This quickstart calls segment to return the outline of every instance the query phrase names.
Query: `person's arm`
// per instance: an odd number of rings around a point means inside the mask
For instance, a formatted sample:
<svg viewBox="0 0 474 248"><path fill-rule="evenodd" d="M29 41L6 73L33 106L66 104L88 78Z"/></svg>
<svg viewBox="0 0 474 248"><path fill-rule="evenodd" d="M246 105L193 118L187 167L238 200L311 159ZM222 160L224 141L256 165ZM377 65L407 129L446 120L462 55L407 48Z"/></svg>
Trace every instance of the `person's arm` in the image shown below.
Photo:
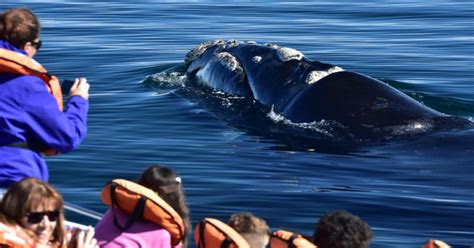
<svg viewBox="0 0 474 248"><path fill-rule="evenodd" d="M52 148L64 153L70 151L78 146L85 136L87 131L87 116L89 105L87 98L87 94L83 95L79 94L72 95L68 100L64 112L61 112L54 97L48 92L43 82L35 77L25 77L26 82L29 87L25 89L23 100L25 124L29 134L33 136L33 142L39 142L43 147ZM78 92L87 93L89 88L86 81L84 86ZM71 93L78 88L79 81L71 88Z"/></svg>

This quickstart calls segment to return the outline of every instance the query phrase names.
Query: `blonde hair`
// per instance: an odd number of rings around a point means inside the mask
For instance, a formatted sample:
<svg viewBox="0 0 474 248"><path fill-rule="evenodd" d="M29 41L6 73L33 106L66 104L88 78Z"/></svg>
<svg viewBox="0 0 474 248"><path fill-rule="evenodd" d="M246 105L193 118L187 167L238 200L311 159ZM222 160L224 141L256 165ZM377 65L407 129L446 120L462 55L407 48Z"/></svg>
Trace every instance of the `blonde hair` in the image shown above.
<svg viewBox="0 0 474 248"><path fill-rule="evenodd" d="M269 228L266 222L262 219L250 213L235 213L229 218L228 225L235 229L249 244L253 248L264 248L268 244L269 238Z"/></svg>
<svg viewBox="0 0 474 248"><path fill-rule="evenodd" d="M10 224L15 224L24 227L22 223L21 219L31 212L33 212L41 206L45 209L52 207L60 212L60 215L56 222L56 226L51 237L50 242L61 247L63 244L65 235L63 226L64 222L64 202L62 196L49 184L34 178L26 178L10 186L6 192L0 204L0 211L3 215L3 220Z"/></svg>

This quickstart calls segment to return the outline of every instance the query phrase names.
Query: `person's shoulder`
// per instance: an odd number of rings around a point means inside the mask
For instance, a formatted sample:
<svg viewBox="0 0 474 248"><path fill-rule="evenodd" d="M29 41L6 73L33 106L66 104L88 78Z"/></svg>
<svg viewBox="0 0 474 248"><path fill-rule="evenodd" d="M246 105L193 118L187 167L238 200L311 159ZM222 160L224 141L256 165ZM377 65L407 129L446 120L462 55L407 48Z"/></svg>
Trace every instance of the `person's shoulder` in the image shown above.
<svg viewBox="0 0 474 248"><path fill-rule="evenodd" d="M146 239L148 244L154 244L154 245L150 247L172 247L171 244L171 235L166 229L162 228L158 228L148 233L144 239Z"/></svg>
<svg viewBox="0 0 474 248"><path fill-rule="evenodd" d="M162 232L166 235L170 236L167 230L153 222L145 220L140 218L135 220L133 225L128 229L132 232L152 232L158 234ZM105 224L108 225L114 225L114 216L120 223L124 223L132 217L130 215L117 208L113 210L110 209L105 213L102 219L96 227L100 227Z"/></svg>
<svg viewBox="0 0 474 248"><path fill-rule="evenodd" d="M168 230L165 229L165 228L158 226L154 226L157 228L154 231L156 235L158 235L162 237L163 238L171 239L171 235Z"/></svg>
<svg viewBox="0 0 474 248"><path fill-rule="evenodd" d="M18 80L24 82L25 84L38 85L44 85L44 81L37 76L31 75L20 75L22 76L18 76L16 80Z"/></svg>
<svg viewBox="0 0 474 248"><path fill-rule="evenodd" d="M9 81L16 86L21 87L33 87L39 85L44 85L44 83L39 77L32 75L24 75L8 74L4 74L3 76L3 80L5 81Z"/></svg>
<svg viewBox="0 0 474 248"><path fill-rule="evenodd" d="M12 79L12 83L14 83L16 88L19 89L26 91L30 91L39 92L37 91L43 92L47 92L47 89L45 84L42 79L36 76L32 75L22 75L20 76L16 76L16 77Z"/></svg>

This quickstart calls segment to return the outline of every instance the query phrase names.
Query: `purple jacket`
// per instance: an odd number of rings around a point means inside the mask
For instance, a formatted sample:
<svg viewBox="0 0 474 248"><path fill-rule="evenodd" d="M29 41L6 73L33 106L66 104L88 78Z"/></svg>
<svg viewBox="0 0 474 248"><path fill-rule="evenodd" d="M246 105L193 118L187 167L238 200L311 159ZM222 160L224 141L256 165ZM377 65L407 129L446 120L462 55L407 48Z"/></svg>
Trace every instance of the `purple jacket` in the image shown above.
<svg viewBox="0 0 474 248"><path fill-rule="evenodd" d="M154 223L141 219L137 219L131 227L124 231L117 228L114 223L113 217L115 212L118 223L125 224L130 217L119 209L114 209L113 213L109 208L101 220L95 227L95 237L98 241L98 245L103 248L119 248L123 247L132 248L157 248L182 248L181 244L174 246L171 245L171 235L167 230Z"/></svg>
<svg viewBox="0 0 474 248"><path fill-rule="evenodd" d="M48 170L45 162L37 151L25 148L11 146L27 142L30 147L46 147L55 149L62 153L68 152L76 148L85 137L87 130L86 122L89 105L88 101L78 95L70 98L65 106L65 111L61 112L54 97L49 93L43 81L35 76L0 73L0 187L6 187L26 177L33 177L47 181L49 176ZM23 54L27 53L13 46L5 40L0 40L0 48L11 50Z"/></svg>

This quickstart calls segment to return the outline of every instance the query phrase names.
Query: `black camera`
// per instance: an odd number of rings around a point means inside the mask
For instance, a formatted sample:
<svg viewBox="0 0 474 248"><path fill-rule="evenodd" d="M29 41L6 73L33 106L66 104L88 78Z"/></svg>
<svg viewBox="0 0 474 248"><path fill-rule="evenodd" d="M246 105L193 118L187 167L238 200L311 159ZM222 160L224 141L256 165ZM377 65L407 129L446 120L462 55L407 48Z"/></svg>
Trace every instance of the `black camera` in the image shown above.
<svg viewBox="0 0 474 248"><path fill-rule="evenodd" d="M75 81L73 80L63 80L61 84L61 90L63 95L68 95L70 91L70 90L73 85Z"/></svg>

